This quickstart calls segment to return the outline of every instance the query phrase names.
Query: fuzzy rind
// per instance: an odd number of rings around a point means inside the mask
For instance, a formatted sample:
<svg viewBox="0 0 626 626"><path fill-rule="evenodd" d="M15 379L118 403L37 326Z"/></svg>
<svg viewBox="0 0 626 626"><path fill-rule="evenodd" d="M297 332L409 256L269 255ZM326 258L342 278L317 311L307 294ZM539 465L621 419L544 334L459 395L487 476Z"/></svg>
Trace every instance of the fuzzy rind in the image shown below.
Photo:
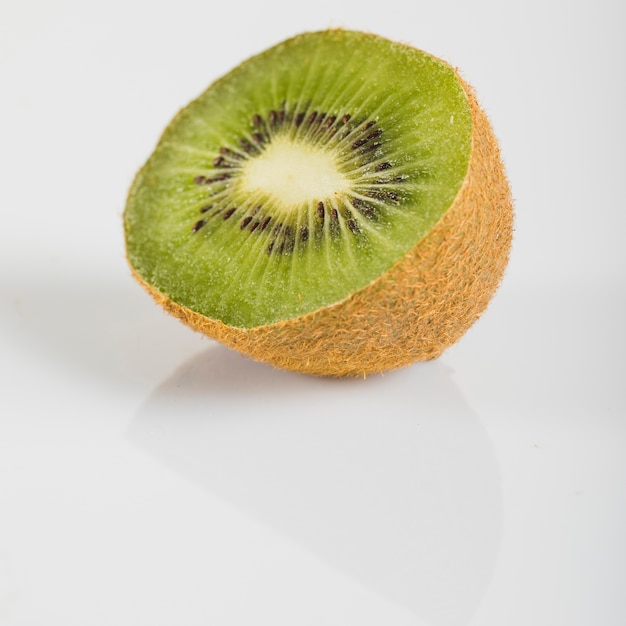
<svg viewBox="0 0 626 626"><path fill-rule="evenodd" d="M344 300L297 318L248 329L232 327L193 311L171 300L148 284L133 270L134 276L163 308L190 327L252 358L280 368L319 376L356 377L399 368L414 362L436 358L449 346L456 342L482 314L500 283L509 258L513 225L513 210L510 190L497 141L487 118L478 103L472 88L459 77L467 95L472 118L472 148L466 177L453 203L433 229L393 267L370 284Z"/></svg>

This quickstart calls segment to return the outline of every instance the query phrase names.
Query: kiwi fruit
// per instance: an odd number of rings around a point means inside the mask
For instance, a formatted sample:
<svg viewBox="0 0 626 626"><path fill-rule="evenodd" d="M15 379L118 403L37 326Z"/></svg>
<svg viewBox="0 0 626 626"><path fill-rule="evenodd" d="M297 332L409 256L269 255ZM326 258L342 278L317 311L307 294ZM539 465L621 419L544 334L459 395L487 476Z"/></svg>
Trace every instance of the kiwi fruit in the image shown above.
<svg viewBox="0 0 626 626"><path fill-rule="evenodd" d="M246 61L213 84L174 118L131 186L124 215L127 256L134 276L161 306L188 325L249 356L281 368L323 376L362 376L437 357L464 334L486 307L502 277L509 256L513 214L510 192L495 136L470 87L449 64L420 50L370 34L341 29L301 34Z"/></svg>

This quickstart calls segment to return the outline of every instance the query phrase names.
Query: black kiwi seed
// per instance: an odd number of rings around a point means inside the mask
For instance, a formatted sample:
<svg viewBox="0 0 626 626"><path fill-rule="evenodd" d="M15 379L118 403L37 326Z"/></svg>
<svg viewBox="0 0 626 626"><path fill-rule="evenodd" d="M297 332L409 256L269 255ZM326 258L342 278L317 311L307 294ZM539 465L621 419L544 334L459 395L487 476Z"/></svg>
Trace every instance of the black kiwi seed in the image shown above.
<svg viewBox="0 0 626 626"><path fill-rule="evenodd" d="M354 151L355 150L366 144L368 140L365 136L364 138L361 138L353 143L351 147Z"/></svg>
<svg viewBox="0 0 626 626"><path fill-rule="evenodd" d="M232 169L238 167L235 163L226 161L223 156L218 156L220 157L215 158L213 162L213 166L218 169Z"/></svg>
<svg viewBox="0 0 626 626"><path fill-rule="evenodd" d="M204 177L204 179L203 183L206 184L223 181L228 179L230 178L230 174L226 173L222 173L217 175L210 178Z"/></svg>
<svg viewBox="0 0 626 626"><path fill-rule="evenodd" d="M262 124L262 119L260 115L256 114L255 114L252 119L253 119L253 125L256 127L260 127Z"/></svg>
<svg viewBox="0 0 626 626"><path fill-rule="evenodd" d="M294 122L297 127L299 127L301 125L304 119L305 115L303 112L298 112L294 119Z"/></svg>
<svg viewBox="0 0 626 626"><path fill-rule="evenodd" d="M200 213L205 213L209 211L213 206L214 205L205 205L200 209Z"/></svg>
<svg viewBox="0 0 626 626"><path fill-rule="evenodd" d="M266 229L271 219L270 215L269 217L268 215L263 221L260 226L260 230L263 231Z"/></svg>
<svg viewBox="0 0 626 626"><path fill-rule="evenodd" d="M355 234L359 234L360 230L357 224L354 219L349 219L347 222L349 229Z"/></svg>
<svg viewBox="0 0 626 626"><path fill-rule="evenodd" d="M197 176L193 179L195 184L204 184L206 181L206 177L201 175Z"/></svg>
<svg viewBox="0 0 626 626"><path fill-rule="evenodd" d="M254 154L258 151L256 147L248 140L244 138L240 139L240 145L243 150L248 154Z"/></svg>
<svg viewBox="0 0 626 626"><path fill-rule="evenodd" d="M320 219L324 219L325 213L325 209L323 201L319 201L317 205L317 213Z"/></svg>
<svg viewBox="0 0 626 626"><path fill-rule="evenodd" d="M240 228L243 229L252 221L252 217L251 216L247 216L241 221L240 226Z"/></svg>
<svg viewBox="0 0 626 626"><path fill-rule="evenodd" d="M308 239L309 235L308 228L307 226L303 226L301 229L300 236L300 240L305 243Z"/></svg>
<svg viewBox="0 0 626 626"><path fill-rule="evenodd" d="M376 165L374 169L376 170L374 171L381 171L389 169L393 166L388 162L384 162Z"/></svg>
<svg viewBox="0 0 626 626"><path fill-rule="evenodd" d="M224 213L223 218L225 220L226 220L231 217L236 210L236 207L234 207L229 209Z"/></svg>
<svg viewBox="0 0 626 626"><path fill-rule="evenodd" d="M367 204L359 198L351 198L350 201L353 207L360 211L366 218L373 219L375 216L375 209Z"/></svg>
<svg viewBox="0 0 626 626"><path fill-rule="evenodd" d="M198 231L204 226L206 225L206 220L203 219L198 221L194 224L192 228L192 232L194 233Z"/></svg>

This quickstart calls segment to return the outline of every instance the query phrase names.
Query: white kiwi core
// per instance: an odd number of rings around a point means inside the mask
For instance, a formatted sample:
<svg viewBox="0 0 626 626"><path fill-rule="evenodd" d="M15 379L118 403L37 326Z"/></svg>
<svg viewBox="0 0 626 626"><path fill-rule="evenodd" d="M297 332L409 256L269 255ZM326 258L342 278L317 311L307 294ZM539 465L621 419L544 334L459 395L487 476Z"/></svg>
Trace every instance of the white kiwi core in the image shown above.
<svg viewBox="0 0 626 626"><path fill-rule="evenodd" d="M268 147L258 156L247 161L241 176L241 190L251 194L261 194L271 199L277 208L290 211L297 207L343 194L351 188L352 181L339 171L333 153L305 142L297 142L287 137L276 137Z"/></svg>

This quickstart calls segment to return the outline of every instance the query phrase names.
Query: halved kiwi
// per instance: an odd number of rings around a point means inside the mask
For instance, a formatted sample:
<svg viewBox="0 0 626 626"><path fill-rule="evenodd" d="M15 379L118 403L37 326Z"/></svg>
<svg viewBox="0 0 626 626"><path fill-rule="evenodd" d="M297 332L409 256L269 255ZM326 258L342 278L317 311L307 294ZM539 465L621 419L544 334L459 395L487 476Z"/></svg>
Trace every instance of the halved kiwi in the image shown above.
<svg viewBox="0 0 626 626"><path fill-rule="evenodd" d="M128 259L135 276L162 306L190 326L256 359L284 368L320 375L359 376L435 357L458 339L483 311L501 279L508 257L513 223L510 192L493 133L470 88L448 64L421 51L369 34L340 30L301 34L247 61L219 80L177 115L132 185L124 217Z"/></svg>

